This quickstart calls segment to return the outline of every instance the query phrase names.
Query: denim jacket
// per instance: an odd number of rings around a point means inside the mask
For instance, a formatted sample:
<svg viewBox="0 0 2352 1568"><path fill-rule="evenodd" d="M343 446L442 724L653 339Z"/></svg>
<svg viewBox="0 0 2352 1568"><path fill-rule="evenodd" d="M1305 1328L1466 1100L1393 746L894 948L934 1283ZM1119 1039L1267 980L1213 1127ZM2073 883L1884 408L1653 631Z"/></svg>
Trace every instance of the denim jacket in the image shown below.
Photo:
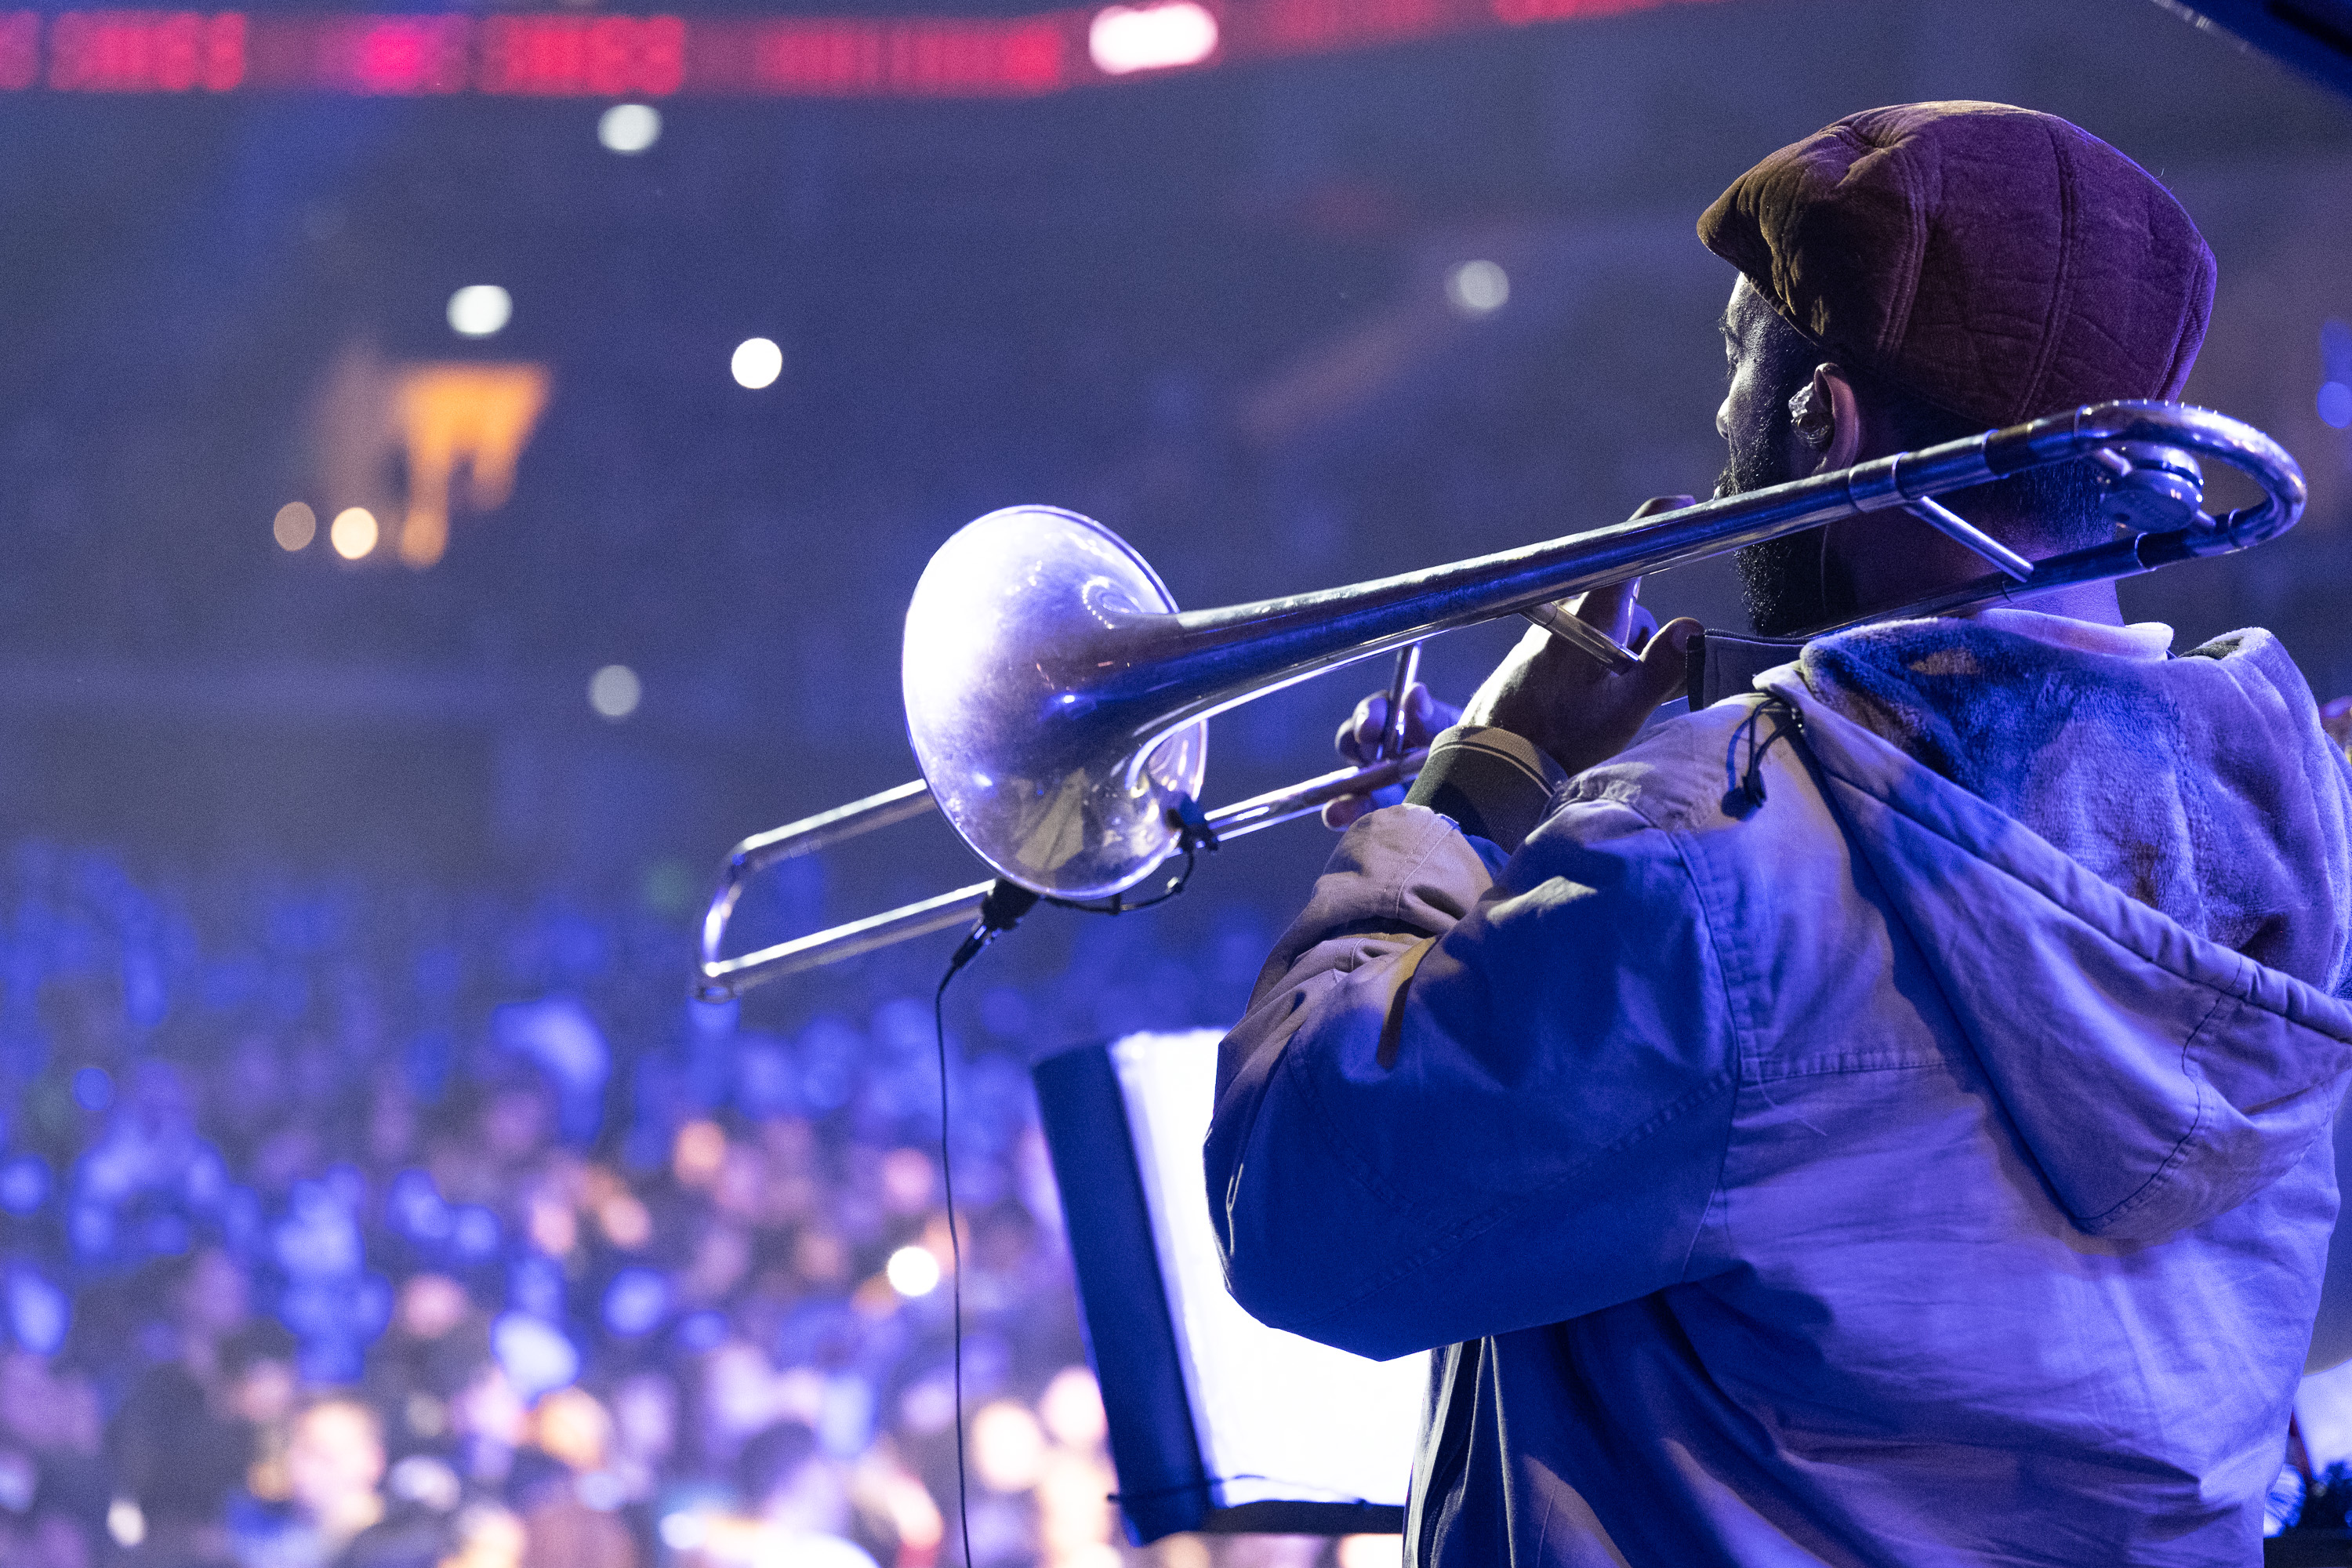
<svg viewBox="0 0 2352 1568"><path fill-rule="evenodd" d="M1545 791L1525 843L1496 843L1413 803L1372 812L1347 833L1223 1048L1205 1174L1234 1294L1265 1322L1375 1358L1441 1347L1412 1486L1407 1561L1429 1568L1501 1564L2255 1563L2337 1202L2329 1127L2352 1065L2352 1009L2341 1000L2352 908L2352 773L2321 734L2310 692L2273 639L2247 632L2180 658L2126 658L1964 622L1877 626L1816 643L1741 697L1652 728L1620 757ZM1436 752L1495 772L1497 748L1456 732Z"/></svg>

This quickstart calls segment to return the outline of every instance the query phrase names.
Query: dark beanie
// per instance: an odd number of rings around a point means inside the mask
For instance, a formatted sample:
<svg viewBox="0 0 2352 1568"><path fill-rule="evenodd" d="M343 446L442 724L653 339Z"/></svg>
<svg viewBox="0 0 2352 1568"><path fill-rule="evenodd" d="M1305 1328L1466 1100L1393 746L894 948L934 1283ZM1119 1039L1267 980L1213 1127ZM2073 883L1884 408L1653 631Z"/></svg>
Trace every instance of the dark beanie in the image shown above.
<svg viewBox="0 0 2352 1568"><path fill-rule="evenodd" d="M1771 154L1734 182L1697 222L1702 243L1740 269L1770 305L1832 357L1957 414L2000 426L2103 399L2178 397L2204 337L2216 278L2213 258L2186 211L2154 177L2113 148L2058 117L1988 102L1944 101L1878 109L1853 115Z"/></svg>

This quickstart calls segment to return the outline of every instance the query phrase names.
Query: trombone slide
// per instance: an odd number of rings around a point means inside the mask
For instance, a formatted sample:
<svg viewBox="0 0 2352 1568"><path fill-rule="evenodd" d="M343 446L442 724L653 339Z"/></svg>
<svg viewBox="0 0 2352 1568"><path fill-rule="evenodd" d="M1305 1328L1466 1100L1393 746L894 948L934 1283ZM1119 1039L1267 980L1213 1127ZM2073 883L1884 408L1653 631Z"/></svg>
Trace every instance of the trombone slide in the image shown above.
<svg viewBox="0 0 2352 1568"><path fill-rule="evenodd" d="M719 954L742 882L766 866L937 808L1002 879L1065 903L1112 896L1144 880L1183 841L1204 769L1208 717L1337 666L1503 615L1522 614L1613 664L1631 656L1549 606L1569 594L1870 512L1906 511L1986 558L1993 573L1856 620L1946 614L2074 584L2109 580L2258 544L2294 525L2307 499L2296 461L2262 431L2209 410L2172 403L2116 402L2074 409L2019 426L1504 552L1350 586L1200 612L1181 612L1154 571L1124 542L1092 521L1045 507L1008 508L966 525L934 554L908 609L902 673L910 738L926 778L742 842L731 853L702 926L699 994L730 997L763 980L970 921L992 885L987 881L730 960ZM2018 557L1933 498L2067 460L2096 465L2117 537L2038 562ZM1418 774L1418 752L1327 774L1207 814L1220 838L1237 837ZM2216 518L2202 510L2201 458L2239 468L2258 485L2263 499Z"/></svg>
<svg viewBox="0 0 2352 1568"><path fill-rule="evenodd" d="M932 933L971 924L995 882L989 880L826 929L730 959L719 956L730 912L743 880L768 866L925 813L933 808L927 784L919 780L744 841L730 856L720 894L705 921L695 996L705 1003L732 1000L757 984ZM1428 752L1418 749L1367 765L1338 769L1295 785L1245 799L1207 814L1207 822L1221 844L1316 812L1334 799L1408 784L1419 774Z"/></svg>

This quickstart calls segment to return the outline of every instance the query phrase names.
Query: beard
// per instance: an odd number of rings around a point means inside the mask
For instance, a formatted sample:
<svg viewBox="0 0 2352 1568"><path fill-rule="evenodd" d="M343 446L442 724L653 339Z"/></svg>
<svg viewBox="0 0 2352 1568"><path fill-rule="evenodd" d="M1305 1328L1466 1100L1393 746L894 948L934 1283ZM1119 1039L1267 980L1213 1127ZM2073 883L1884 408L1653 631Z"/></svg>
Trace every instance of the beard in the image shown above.
<svg viewBox="0 0 2352 1568"><path fill-rule="evenodd" d="M1742 602L1755 637L1780 637L1839 618L1832 600L1850 596L1832 592L1832 564L1827 558L1825 525L1741 548L1733 553ZM1730 432L1728 459L1715 489L1718 498L1749 493L1796 479L1784 455L1790 448L1790 419L1784 398L1765 398L1761 417Z"/></svg>

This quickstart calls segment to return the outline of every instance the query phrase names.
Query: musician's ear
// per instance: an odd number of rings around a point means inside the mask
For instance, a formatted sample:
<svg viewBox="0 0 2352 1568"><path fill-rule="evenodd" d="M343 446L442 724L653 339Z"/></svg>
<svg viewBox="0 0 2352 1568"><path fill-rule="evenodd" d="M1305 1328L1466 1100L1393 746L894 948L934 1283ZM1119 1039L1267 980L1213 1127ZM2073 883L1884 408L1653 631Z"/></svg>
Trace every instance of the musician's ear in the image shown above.
<svg viewBox="0 0 2352 1568"><path fill-rule="evenodd" d="M1864 446L1863 413L1853 384L1846 373L1833 363L1818 364L1811 380L1790 399L1792 431L1807 451L1817 455L1811 473L1831 472L1848 468L1860 459Z"/></svg>

